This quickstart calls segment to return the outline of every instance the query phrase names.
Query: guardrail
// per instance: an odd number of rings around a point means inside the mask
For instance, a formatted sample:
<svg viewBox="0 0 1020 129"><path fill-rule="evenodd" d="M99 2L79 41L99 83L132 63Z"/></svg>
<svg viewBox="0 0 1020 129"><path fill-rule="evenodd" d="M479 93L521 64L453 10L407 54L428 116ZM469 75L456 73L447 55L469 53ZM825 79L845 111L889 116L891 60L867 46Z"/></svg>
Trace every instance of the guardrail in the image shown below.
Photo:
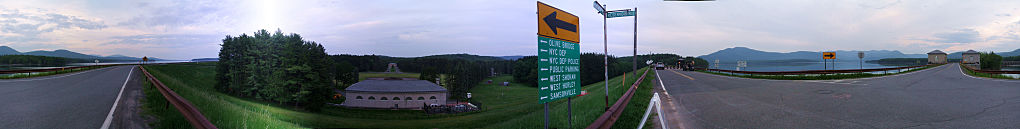
<svg viewBox="0 0 1020 129"><path fill-rule="evenodd" d="M40 69L36 69L16 70L12 70L0 71L0 74L6 74L25 73L42 72L46 72L59 71L69 69L87 68L90 67L97 67L114 66L112 65L90 65L88 66L82 66L68 67L56 68Z"/></svg>
<svg viewBox="0 0 1020 129"><path fill-rule="evenodd" d="M833 70L816 70L794 71L781 71L771 72L749 71L737 71L733 70L715 69L703 69L709 71L713 71L733 73L744 74L748 74L755 75L753 74L764 75L789 75L812 74L823 74L846 73L856 73L867 72L886 71L906 69L940 65L942 64L931 64L927 65L910 66L900 67L887 68L865 69L855 69Z"/></svg>
<svg viewBox="0 0 1020 129"><path fill-rule="evenodd" d="M983 70L972 68L973 67L966 65L962 65L961 63L961 67L963 67L971 71L980 73L995 74L1020 74L1020 71L1011 71L993 70Z"/></svg>
<svg viewBox="0 0 1020 129"><path fill-rule="evenodd" d="M654 68L648 68L624 94L604 113L585 129L606 129L611 128L616 121L622 113L628 103L635 93L636 90L647 74L648 71Z"/></svg>
<svg viewBox="0 0 1020 129"><path fill-rule="evenodd" d="M169 103L171 103L191 124L194 128L199 129L218 129L212 123L201 114L201 112L185 99L174 92L149 73L143 66L139 66L143 73Z"/></svg>

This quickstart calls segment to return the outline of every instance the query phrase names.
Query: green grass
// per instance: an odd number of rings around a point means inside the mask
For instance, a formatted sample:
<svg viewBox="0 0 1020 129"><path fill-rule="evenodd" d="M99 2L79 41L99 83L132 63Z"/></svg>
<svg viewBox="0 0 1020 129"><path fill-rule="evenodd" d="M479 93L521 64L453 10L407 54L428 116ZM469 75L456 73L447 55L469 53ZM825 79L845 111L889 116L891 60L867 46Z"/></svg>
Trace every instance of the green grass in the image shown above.
<svg viewBox="0 0 1020 129"><path fill-rule="evenodd" d="M961 69L963 69L966 74L973 76L989 78L1004 79L1020 79L1020 78L1014 78L1012 77L999 74L995 74L983 73L976 72L966 68L962 68L967 66L960 65Z"/></svg>
<svg viewBox="0 0 1020 129"><path fill-rule="evenodd" d="M215 66L210 63L204 64L178 64L145 66L159 79L182 96L190 101L211 121L220 128L394 128L543 128L543 105L537 102L538 89L514 83L509 86L497 86L499 82L512 80L510 76L499 76L492 79L494 84L483 83L472 89L473 101L480 102L483 109L479 111L454 114L426 114L421 111L409 110L394 110L352 109L337 107L326 107L323 112L314 113L294 110L288 106L235 97L217 92L212 87L215 82L213 79ZM574 98L573 103L574 120L572 128L584 128L604 112L604 87L602 82L582 87L590 94ZM651 87L654 76L648 76L638 90L622 116L616 124L615 128L631 128L636 127L651 95ZM171 128L189 126L187 122L180 118L172 108L162 109L163 99L150 97L145 100L143 104L147 113L155 115L161 120L155 124L157 128ZM566 109L566 99L549 103L552 128L567 128ZM610 78L610 104L614 103L625 90L623 77ZM361 77L379 77L379 73L362 73ZM146 90L148 96L159 95L158 92L153 94L151 90ZM410 77L412 73L404 73L399 76ZM627 77L628 82L633 82L636 77ZM627 88L631 84L625 84Z"/></svg>
<svg viewBox="0 0 1020 129"><path fill-rule="evenodd" d="M388 77L407 78L418 78L420 74L418 73L392 73L374 72L360 72L359 75L359 80L364 80L367 78L377 78Z"/></svg>
<svg viewBox="0 0 1020 129"><path fill-rule="evenodd" d="M56 71L44 72L24 73L19 73L7 75L0 75L0 79L11 79L24 78L37 77L55 75L67 73L71 73L76 72L89 70L99 68L108 67L106 66L103 66L99 67L89 67L73 69L68 69Z"/></svg>
<svg viewBox="0 0 1020 129"><path fill-rule="evenodd" d="M698 71L700 72L718 75L737 77L748 78L764 79L785 80L824 80L845 79L862 78L883 76L900 74L912 72L940 66L942 65L937 65L935 66L927 66L915 69L912 69L900 72L892 73L877 74L867 73L847 73L833 74L811 75L750 75L742 75L736 74L732 75L727 73L716 72L700 70Z"/></svg>

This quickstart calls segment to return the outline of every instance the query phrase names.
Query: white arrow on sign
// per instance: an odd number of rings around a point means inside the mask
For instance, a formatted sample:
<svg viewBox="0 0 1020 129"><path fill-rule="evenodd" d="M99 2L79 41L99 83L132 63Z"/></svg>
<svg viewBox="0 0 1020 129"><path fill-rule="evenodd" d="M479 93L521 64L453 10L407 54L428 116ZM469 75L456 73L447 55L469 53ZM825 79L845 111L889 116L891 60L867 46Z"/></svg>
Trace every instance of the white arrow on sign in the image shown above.
<svg viewBox="0 0 1020 129"><path fill-rule="evenodd" d="M548 80L548 78L541 78L542 81L544 81Z"/></svg>
<svg viewBox="0 0 1020 129"><path fill-rule="evenodd" d="M550 69L544 68L539 69L543 71L549 70Z"/></svg>
<svg viewBox="0 0 1020 129"><path fill-rule="evenodd" d="M542 43L547 43L547 41L543 40L539 41Z"/></svg>
<svg viewBox="0 0 1020 129"><path fill-rule="evenodd" d="M546 99L548 97L542 97L539 99Z"/></svg>
<svg viewBox="0 0 1020 129"><path fill-rule="evenodd" d="M549 50L544 49L540 49L541 52L547 52Z"/></svg>
<svg viewBox="0 0 1020 129"><path fill-rule="evenodd" d="M549 88L547 87L542 87L541 90L545 90Z"/></svg>

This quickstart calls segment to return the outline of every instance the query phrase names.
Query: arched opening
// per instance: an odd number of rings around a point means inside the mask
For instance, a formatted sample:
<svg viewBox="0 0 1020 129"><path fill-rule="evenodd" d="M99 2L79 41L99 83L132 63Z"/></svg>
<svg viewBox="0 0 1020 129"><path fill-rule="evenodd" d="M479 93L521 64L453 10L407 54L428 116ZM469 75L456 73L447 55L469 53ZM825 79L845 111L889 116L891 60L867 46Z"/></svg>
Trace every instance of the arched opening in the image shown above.
<svg viewBox="0 0 1020 129"><path fill-rule="evenodd" d="M422 97L418 97L417 100L424 100L426 98Z"/></svg>
<svg viewBox="0 0 1020 129"><path fill-rule="evenodd" d="M398 97L393 97L393 100L400 100L400 98Z"/></svg>
<svg viewBox="0 0 1020 129"><path fill-rule="evenodd" d="M386 97L381 97L380 101L381 100L388 100L388 98Z"/></svg>
<svg viewBox="0 0 1020 129"><path fill-rule="evenodd" d="M438 99L434 96L432 96L428 99L433 100Z"/></svg>
<svg viewBox="0 0 1020 129"><path fill-rule="evenodd" d="M355 98L359 100L362 99L364 98L361 96L358 96Z"/></svg>
<svg viewBox="0 0 1020 129"><path fill-rule="evenodd" d="M371 100L375 100L376 98L373 96L371 96L367 99Z"/></svg>

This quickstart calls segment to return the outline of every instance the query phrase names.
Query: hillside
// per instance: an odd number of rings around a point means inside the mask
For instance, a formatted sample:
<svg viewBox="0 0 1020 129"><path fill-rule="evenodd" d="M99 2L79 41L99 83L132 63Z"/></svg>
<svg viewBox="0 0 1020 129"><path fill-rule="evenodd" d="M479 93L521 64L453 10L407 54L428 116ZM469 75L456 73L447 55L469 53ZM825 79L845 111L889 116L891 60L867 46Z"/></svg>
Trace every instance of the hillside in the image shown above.
<svg viewBox="0 0 1020 129"><path fill-rule="evenodd" d="M132 57L121 55L101 56L93 55L89 55L67 50L61 49L56 50L52 51L33 51L21 53L14 49L7 46L0 46L0 55L30 55L41 56L58 57L78 59L87 59L91 60L93 59L113 61L128 61L141 60L141 58L136 57ZM162 59L156 58L150 57L149 60L164 60Z"/></svg>
<svg viewBox="0 0 1020 129"><path fill-rule="evenodd" d="M724 62L730 62L739 60L756 61L794 60L821 60L822 52L802 51L790 52L786 53L762 51L744 47L736 47L732 48L727 48L707 55L699 56L701 58L711 61L713 61L717 59ZM898 51L890 50L874 50L864 51L842 50L834 51L837 59L847 61L851 60L854 61L859 60L856 53L861 52L865 53L865 57L864 60L875 60L887 58L921 58L925 57L925 54L904 54Z"/></svg>

